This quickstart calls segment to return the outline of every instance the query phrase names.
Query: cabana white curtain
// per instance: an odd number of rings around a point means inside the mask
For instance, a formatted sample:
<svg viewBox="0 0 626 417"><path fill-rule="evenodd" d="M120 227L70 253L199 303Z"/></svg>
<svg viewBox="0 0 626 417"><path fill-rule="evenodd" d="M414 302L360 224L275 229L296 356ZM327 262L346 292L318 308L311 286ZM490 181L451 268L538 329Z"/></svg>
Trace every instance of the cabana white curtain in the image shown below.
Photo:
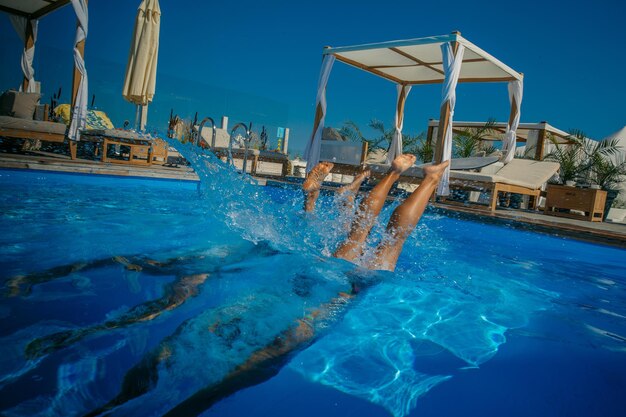
<svg viewBox="0 0 626 417"><path fill-rule="evenodd" d="M506 164L510 162L514 157L516 142L516 134L519 124L521 115L520 111L523 93L523 80L516 80L508 83L509 100L511 104L512 108L515 112L513 119L509 121L503 141L503 157L502 161Z"/></svg>
<svg viewBox="0 0 626 417"><path fill-rule="evenodd" d="M402 134L404 114L404 107L406 99L411 89L412 86L397 84L397 102L395 118L395 128L391 144L387 156L387 163L389 164L398 156L402 154Z"/></svg>
<svg viewBox="0 0 626 417"><path fill-rule="evenodd" d="M443 67L445 75L445 80L443 84L442 98L442 102L441 106L444 107L449 101L450 113L443 142L443 154L442 161L450 160L452 147L452 133L453 119L456 97L455 91L458 81L461 69L465 47L461 44L457 43L458 48L455 56L453 50L453 46L449 41L441 45L443 60ZM445 171L440 182L436 194L445 196L449 195L449 166Z"/></svg>
<svg viewBox="0 0 626 417"><path fill-rule="evenodd" d="M88 84L87 73L84 60L80 52L77 48L78 44L86 39L88 31L88 9L86 0L71 0L78 22L75 39L74 52L74 58L75 66L81 74L81 78L72 111L72 118L69 129L68 134L69 139L77 141L80 140L80 131L85 125L86 121L88 97Z"/></svg>
<svg viewBox="0 0 626 417"><path fill-rule="evenodd" d="M310 172L319 162L320 154L322 131L323 131L326 112L326 104L325 91L333 64L335 60L335 56L330 54L326 54L323 59L322 66L318 83L318 87L316 99L316 112L314 126L311 138L305 147L304 157L307 161L306 172Z"/></svg>
<svg viewBox="0 0 626 417"><path fill-rule="evenodd" d="M9 15L10 19L13 26L24 44L24 48L21 60L21 65L24 76L28 81L28 86L26 92L36 92L36 86L34 76L34 69L33 65L35 50L35 45L37 38L38 24L38 20L30 20L32 30L33 44L31 48L26 49L26 41L28 37L27 31L28 19L24 17L15 15ZM19 90L22 91L22 86L20 85Z"/></svg>

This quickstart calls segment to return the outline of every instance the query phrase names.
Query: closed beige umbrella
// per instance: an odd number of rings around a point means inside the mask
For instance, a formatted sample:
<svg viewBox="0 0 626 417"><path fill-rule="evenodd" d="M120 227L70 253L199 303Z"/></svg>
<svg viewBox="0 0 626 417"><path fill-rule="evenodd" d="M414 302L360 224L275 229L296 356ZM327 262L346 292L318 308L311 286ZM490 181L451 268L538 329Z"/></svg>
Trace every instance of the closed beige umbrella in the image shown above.
<svg viewBox="0 0 626 417"><path fill-rule="evenodd" d="M158 0L142 0L138 10L133 37L130 50L123 91L123 95L126 100L137 105L136 127L144 130L147 119L147 107L154 97L155 91L159 41L160 21L161 12Z"/></svg>

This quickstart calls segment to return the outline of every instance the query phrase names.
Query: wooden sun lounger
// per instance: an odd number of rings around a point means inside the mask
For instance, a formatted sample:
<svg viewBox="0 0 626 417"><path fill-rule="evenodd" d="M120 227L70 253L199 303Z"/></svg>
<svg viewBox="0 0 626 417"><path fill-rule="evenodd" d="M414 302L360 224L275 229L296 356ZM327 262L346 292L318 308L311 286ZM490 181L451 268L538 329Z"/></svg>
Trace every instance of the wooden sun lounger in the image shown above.
<svg viewBox="0 0 626 417"><path fill-rule="evenodd" d="M249 174L257 176L284 176L288 175L289 167L289 160L288 155L279 152L265 151L254 149L249 149L247 155L247 161L246 170ZM232 148L231 152L233 158L233 162L238 169L242 169L243 161L245 150L241 148ZM228 147L216 147L210 148L220 159L226 160L228 153Z"/></svg>
<svg viewBox="0 0 626 417"><path fill-rule="evenodd" d="M66 136L67 126L63 123L25 119L8 116L0 116L0 137L14 139L37 140L56 143L67 143L69 147L71 158L76 160L76 143L69 140Z"/></svg>
<svg viewBox="0 0 626 417"><path fill-rule="evenodd" d="M497 206L498 193L503 192L532 196L531 205L534 209L538 199L541 194L543 185L558 172L560 165L556 162L521 159L514 159L493 174L489 174L478 172L456 171L450 170L450 183L454 188L479 191L491 191L491 196L489 207L490 211L495 211Z"/></svg>
<svg viewBox="0 0 626 417"><path fill-rule="evenodd" d="M515 159L498 169L493 173L478 172L455 170L450 170L450 187L455 189L471 191L489 192L491 196L488 208L492 211L496 211L498 194L504 192L532 196L531 204L533 209L542 193L542 186L558 172L560 166L557 162ZM423 178L423 167L429 164L423 164L412 167L403 173L399 181L418 185ZM389 165L369 165L374 177L381 177L388 171ZM444 197L439 197L441 201L446 201Z"/></svg>
<svg viewBox="0 0 626 417"><path fill-rule="evenodd" d="M155 156L155 149L158 149L159 156L163 156L165 161L167 158L167 145L162 141L158 141L153 137L149 135L139 134L135 132L115 129L88 129L81 132L81 140L102 143L102 154L101 158L102 162L144 165L151 165ZM109 146L115 146L115 145L129 147L128 159L120 159L110 158L108 155Z"/></svg>

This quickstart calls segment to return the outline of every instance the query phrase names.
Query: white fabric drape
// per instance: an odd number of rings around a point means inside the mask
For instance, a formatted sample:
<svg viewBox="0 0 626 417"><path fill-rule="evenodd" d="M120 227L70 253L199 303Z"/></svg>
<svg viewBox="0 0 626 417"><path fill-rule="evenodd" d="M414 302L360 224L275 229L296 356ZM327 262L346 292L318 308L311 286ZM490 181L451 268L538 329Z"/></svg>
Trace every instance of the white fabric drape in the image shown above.
<svg viewBox="0 0 626 417"><path fill-rule="evenodd" d="M310 172L319 162L321 143L322 131L323 131L326 112L326 102L325 91L333 64L335 60L335 56L330 54L326 54L323 59L322 66L318 83L318 87L316 99L316 118L314 124L314 130L304 152L304 157L307 161L306 172ZM318 107L321 111L319 118L318 116Z"/></svg>
<svg viewBox="0 0 626 417"><path fill-rule="evenodd" d="M453 119L456 97L455 91L459 77L465 48L462 44L458 43L456 55L454 54L452 44L448 42L441 45L443 60L443 67L445 75L445 79L443 85L441 107L445 106L449 101L450 114L443 141L443 154L442 161L450 160L452 148L452 133ZM449 195L449 168L447 168L444 173L437 189L437 194L445 196Z"/></svg>
<svg viewBox="0 0 626 417"><path fill-rule="evenodd" d="M387 164L391 164L395 157L401 155L403 146L402 143L402 134L404 115L404 104L412 86L397 84L397 98L395 120L395 128L391 144L387 156Z"/></svg>
<svg viewBox="0 0 626 417"><path fill-rule="evenodd" d="M510 162L514 157L516 142L516 131L519 125L521 113L520 111L523 93L523 80L516 80L508 83L509 100L512 107L514 102L516 111L514 115L513 120L509 122L503 141L503 145L502 149L503 155L502 161L506 164Z"/></svg>
<svg viewBox="0 0 626 417"><path fill-rule="evenodd" d="M24 76L28 81L27 92L36 92L36 85L34 77L34 69L33 65L35 50L35 45L37 38L38 20L30 20L32 30L33 44L31 48L26 49L26 43L28 35L26 32L28 21L25 17L14 15L10 15L11 23L18 34L24 45L24 48L21 59L21 65ZM19 90L22 91L22 85L20 85Z"/></svg>
<svg viewBox="0 0 626 417"><path fill-rule="evenodd" d="M72 112L72 117L68 133L69 139L77 141L80 140L80 130L84 128L86 121L88 97L88 84L87 73L84 60L80 52L77 48L78 44L86 39L88 31L88 9L86 0L71 0L72 5L76 14L78 22L75 38L74 53L74 63L81 75L81 77Z"/></svg>

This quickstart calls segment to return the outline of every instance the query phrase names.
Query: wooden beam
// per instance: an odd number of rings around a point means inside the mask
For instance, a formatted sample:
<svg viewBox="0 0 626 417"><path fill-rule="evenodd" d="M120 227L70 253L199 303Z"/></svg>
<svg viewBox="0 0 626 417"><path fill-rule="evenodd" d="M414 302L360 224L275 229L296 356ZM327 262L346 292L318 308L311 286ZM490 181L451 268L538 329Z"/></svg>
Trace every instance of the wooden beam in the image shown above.
<svg viewBox="0 0 626 417"><path fill-rule="evenodd" d="M0 137L10 138L27 139L34 139L48 142L63 143L65 140L65 133L60 134L56 133L40 132L20 129L2 128L0 130Z"/></svg>
<svg viewBox="0 0 626 417"><path fill-rule="evenodd" d="M418 67L421 65L417 64L408 64L406 65L379 65L369 67L371 68L376 69L380 69L399 68L407 68Z"/></svg>
<svg viewBox="0 0 626 417"><path fill-rule="evenodd" d="M29 18L29 14L26 12L21 11L13 8L1 5L0 6L0 11L7 12L5 13L21 16L27 18Z"/></svg>
<svg viewBox="0 0 626 417"><path fill-rule="evenodd" d="M427 131L426 139L426 143L431 144L432 144L432 139L434 128L434 126L428 126Z"/></svg>
<svg viewBox="0 0 626 417"><path fill-rule="evenodd" d="M546 131L545 129L540 129L539 132L536 146L535 157L534 159L539 161L543 159L543 155L545 147Z"/></svg>
<svg viewBox="0 0 626 417"><path fill-rule="evenodd" d="M32 24L30 19L27 19L26 23L25 34L25 43L24 47L26 51L34 46L34 37ZM24 74L22 86L22 91L27 91L29 84L29 79Z"/></svg>
<svg viewBox="0 0 626 417"><path fill-rule="evenodd" d="M38 19L70 3L71 0L59 0L57 1L49 4L49 5L42 8L34 12L30 17L32 19Z"/></svg>
<svg viewBox="0 0 626 417"><path fill-rule="evenodd" d="M430 69L431 70L443 75L444 73L443 71L438 69L427 63L413 56L398 49L399 48L391 47L393 48L388 48L392 51L403 56L404 57Z"/></svg>
<svg viewBox="0 0 626 417"><path fill-rule="evenodd" d="M458 83L475 82L503 82L514 81L517 79L513 77L504 77L500 78L496 77L492 77L490 78L459 78ZM414 85L435 84L439 84L443 83L444 79L429 79L431 80L408 81L399 81L408 85Z"/></svg>
<svg viewBox="0 0 626 417"><path fill-rule="evenodd" d="M384 73L373 68L362 64L339 55L335 55L336 59L340 61L358 68L374 74L386 79L390 80L399 84L407 84L407 82L392 76Z"/></svg>

